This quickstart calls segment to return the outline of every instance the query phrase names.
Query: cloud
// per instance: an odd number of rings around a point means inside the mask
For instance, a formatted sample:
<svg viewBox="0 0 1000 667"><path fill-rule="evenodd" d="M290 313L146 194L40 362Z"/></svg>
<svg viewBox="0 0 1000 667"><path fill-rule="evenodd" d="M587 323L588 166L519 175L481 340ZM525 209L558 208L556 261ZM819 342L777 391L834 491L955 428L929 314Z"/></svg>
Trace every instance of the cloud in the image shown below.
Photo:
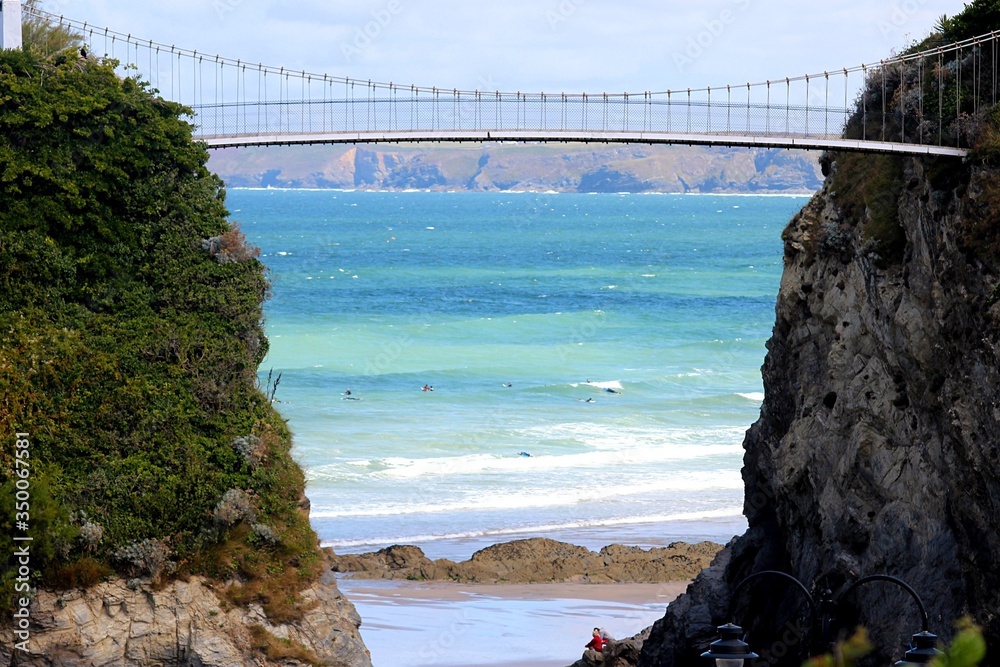
<svg viewBox="0 0 1000 667"><path fill-rule="evenodd" d="M471 3L466 0L271 0L175 0L169 3L110 3L105 0L47 0L48 8L76 19L199 51L292 69L427 86L484 88L483 81L497 81L507 90L540 91L642 91L735 84L823 71L874 61L928 32L939 14L961 11L960 0L843 0L837 3L804 3L799 0L621 0L506 0L502 3ZM676 55L698 38L705 44L699 57L684 69L675 66Z"/></svg>

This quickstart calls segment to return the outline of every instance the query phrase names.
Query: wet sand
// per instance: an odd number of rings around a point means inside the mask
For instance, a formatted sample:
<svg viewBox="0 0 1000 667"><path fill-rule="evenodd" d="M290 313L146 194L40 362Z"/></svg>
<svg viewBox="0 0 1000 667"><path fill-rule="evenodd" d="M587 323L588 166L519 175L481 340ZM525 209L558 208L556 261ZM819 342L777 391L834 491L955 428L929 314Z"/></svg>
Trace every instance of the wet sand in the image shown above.
<svg viewBox="0 0 1000 667"><path fill-rule="evenodd" d="M361 633L372 654L374 667L487 667L501 664L507 667L565 667L579 658L594 626L604 627L617 637L627 637L640 631L662 616L666 605L686 589L688 582L652 584L587 584L565 583L508 585L504 584L480 584L470 585L442 582L375 581L341 579L338 586L355 605L363 620Z"/></svg>

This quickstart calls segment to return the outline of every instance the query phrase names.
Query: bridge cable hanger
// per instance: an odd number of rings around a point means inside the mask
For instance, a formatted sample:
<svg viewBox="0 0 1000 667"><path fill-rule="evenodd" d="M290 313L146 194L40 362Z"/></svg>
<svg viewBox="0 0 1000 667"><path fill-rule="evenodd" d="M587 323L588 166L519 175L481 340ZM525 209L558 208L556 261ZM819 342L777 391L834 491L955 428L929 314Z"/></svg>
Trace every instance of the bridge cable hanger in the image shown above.
<svg viewBox="0 0 1000 667"><path fill-rule="evenodd" d="M181 48L25 7L24 15L81 33L90 54L124 63L123 74L145 81L162 96L191 108L196 136L211 148L255 145L432 141L600 142L794 148L966 157L981 113L996 104L999 31L869 64L762 82L694 89L609 93L537 93L470 90L397 84L274 67ZM5 15L9 4L21 5L18 0L1 0Z"/></svg>

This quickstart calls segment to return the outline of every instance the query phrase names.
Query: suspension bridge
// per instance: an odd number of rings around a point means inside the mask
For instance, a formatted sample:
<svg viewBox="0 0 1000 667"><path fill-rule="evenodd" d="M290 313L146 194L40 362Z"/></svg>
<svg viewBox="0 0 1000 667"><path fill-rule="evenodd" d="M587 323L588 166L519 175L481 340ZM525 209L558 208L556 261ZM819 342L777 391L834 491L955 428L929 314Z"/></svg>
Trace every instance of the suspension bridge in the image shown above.
<svg viewBox="0 0 1000 667"><path fill-rule="evenodd" d="M196 137L210 148L303 144L406 142L602 142L784 148L963 157L997 99L998 32L905 54L882 61L808 75L698 89L589 93L501 92L397 84L291 70L179 48L20 5L20 0L2 0L3 46L20 44L20 32L8 26L22 17L69 29L80 36L88 56L118 61L122 74L147 82L161 96L191 108Z"/></svg>

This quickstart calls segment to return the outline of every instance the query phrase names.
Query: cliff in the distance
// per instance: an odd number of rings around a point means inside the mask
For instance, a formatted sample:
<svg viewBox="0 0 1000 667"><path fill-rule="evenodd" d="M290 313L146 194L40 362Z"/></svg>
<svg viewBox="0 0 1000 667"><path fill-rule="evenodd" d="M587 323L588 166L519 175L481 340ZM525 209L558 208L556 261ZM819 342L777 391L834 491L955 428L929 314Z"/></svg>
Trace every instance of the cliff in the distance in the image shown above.
<svg viewBox="0 0 1000 667"><path fill-rule="evenodd" d="M602 192L687 192L812 193L818 188L822 180L814 154L790 150L594 144L495 144L473 145L448 144L442 145L311 146L221 149L213 152L209 166L232 187L268 187L391 190L420 189L432 190Z"/></svg>
<svg viewBox="0 0 1000 667"><path fill-rule="evenodd" d="M766 569L782 570L837 596L864 574L887 573L904 579L923 597L934 633L948 638L957 619L969 613L983 626L988 644L1000 646L1000 479L995 472L1000 453L1000 306L997 302L996 239L998 173L952 160L891 159L835 156L825 186L784 231L785 267L776 309L777 319L762 372L766 395L760 418L746 434L744 475L749 528L657 623L643 649L641 666L694 664L725 618L730 592L744 576ZM776 579L743 590L734 614L771 664L800 664L803 644L804 608L801 594ZM921 626L915 604L899 589L886 583L858 588L847 614L867 627L876 645L876 662L886 664ZM857 182L896 169L895 186L883 190L881 199L857 202ZM872 227L880 216L894 214L899 226Z"/></svg>

